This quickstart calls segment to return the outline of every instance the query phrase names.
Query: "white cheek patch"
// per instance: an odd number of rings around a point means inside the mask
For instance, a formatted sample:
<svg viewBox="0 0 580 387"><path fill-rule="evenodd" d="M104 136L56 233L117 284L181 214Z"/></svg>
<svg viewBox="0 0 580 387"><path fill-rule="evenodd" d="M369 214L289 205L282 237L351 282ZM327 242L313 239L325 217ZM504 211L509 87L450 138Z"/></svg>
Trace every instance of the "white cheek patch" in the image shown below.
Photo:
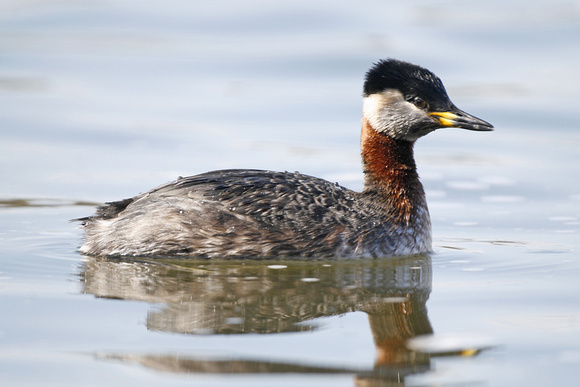
<svg viewBox="0 0 580 387"><path fill-rule="evenodd" d="M383 108L385 104L384 98L382 94L373 94L363 98L363 116L375 130L382 131L384 130L382 122L385 121L380 117L384 114L383 112Z"/></svg>
<svg viewBox="0 0 580 387"><path fill-rule="evenodd" d="M402 94L398 90L388 89L383 92L369 95L363 99L363 115L376 131L383 132L391 136L396 137L395 128L401 128L401 124L400 120L405 110L404 104L407 104Z"/></svg>
<svg viewBox="0 0 580 387"><path fill-rule="evenodd" d="M418 139L410 133L410 129L414 122L422 120L425 113L406 100L400 91L393 89L388 89L380 93L371 94L363 99L363 116L376 131L386 134L394 138L413 140Z"/></svg>

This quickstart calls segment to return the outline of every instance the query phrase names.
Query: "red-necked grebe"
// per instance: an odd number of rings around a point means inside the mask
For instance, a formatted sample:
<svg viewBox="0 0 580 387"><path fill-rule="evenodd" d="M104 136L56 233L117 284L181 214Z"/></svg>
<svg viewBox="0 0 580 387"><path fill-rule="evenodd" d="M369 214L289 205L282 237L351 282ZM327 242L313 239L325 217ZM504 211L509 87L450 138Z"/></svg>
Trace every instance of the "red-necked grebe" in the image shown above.
<svg viewBox="0 0 580 387"><path fill-rule="evenodd" d="M325 180L297 173L256 170L221 170L178 179L136 197L106 204L98 208L95 216L80 219L86 231L85 240L79 251L88 255L111 256L177 256L207 258L333 258L381 257L422 253L431 251L431 224L423 187L419 180L413 155L413 145L417 139L437 129L450 127L481 131L492 131L492 125L460 110L451 102L440 79L428 70L409 63L391 59L378 62L367 72L365 82L361 141L364 187L363 192L356 192Z"/></svg>

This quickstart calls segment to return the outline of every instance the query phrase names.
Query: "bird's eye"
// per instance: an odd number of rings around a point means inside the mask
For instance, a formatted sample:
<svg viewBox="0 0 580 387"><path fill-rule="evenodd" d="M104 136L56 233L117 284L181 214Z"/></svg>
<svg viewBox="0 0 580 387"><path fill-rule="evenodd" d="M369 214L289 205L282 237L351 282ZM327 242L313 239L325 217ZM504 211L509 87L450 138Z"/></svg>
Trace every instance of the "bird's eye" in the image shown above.
<svg viewBox="0 0 580 387"><path fill-rule="evenodd" d="M418 108L424 110L428 110L429 106L427 102L423 99L420 97L415 97L410 101Z"/></svg>

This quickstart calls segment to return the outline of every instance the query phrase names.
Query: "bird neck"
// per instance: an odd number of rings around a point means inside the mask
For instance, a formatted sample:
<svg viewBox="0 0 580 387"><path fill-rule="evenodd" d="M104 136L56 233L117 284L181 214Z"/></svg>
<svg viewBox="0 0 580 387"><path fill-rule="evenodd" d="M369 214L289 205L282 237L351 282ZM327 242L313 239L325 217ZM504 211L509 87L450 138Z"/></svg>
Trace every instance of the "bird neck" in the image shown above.
<svg viewBox="0 0 580 387"><path fill-rule="evenodd" d="M409 224L420 209L426 209L425 194L419 179L413 155L413 141L395 139L377 132L365 118L363 118L361 138L361 148L364 178L364 185L363 194L378 197L394 220Z"/></svg>

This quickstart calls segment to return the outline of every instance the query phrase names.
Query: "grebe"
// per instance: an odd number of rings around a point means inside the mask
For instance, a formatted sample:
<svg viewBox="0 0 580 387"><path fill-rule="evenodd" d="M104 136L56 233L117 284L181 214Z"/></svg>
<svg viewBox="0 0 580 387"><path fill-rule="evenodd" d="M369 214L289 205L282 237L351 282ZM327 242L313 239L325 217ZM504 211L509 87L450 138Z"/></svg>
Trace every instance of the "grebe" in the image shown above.
<svg viewBox="0 0 580 387"><path fill-rule="evenodd" d="M389 59L379 61L366 74L363 91L364 96L361 142L364 187L362 192L356 192L325 180L298 173L235 169L215 171L176 180L133 198L106 204L98 208L94 216L79 219L86 230L84 244L79 248L83 254L103 256L176 256L206 258L336 258L340 259L408 255L429 252L431 248L431 224L424 191L419 179L413 155L413 145L417 139L437 129L451 127L479 131L492 131L493 125L460 110L451 102L440 79L427 69L400 60Z"/></svg>

